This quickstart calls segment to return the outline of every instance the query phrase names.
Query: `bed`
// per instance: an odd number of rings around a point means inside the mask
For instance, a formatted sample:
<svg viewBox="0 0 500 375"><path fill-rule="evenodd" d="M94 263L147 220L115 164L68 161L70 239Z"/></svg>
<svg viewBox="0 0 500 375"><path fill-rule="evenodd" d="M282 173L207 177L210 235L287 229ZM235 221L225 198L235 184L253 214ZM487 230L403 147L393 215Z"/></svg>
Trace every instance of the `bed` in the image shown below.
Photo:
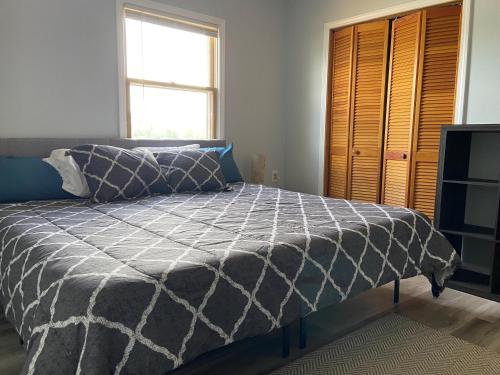
<svg viewBox="0 0 500 375"><path fill-rule="evenodd" d="M92 204L85 200L39 201L0 205L0 302L8 319L25 342L27 353L23 374L68 373L101 374L106 373L161 374L174 369L204 353L248 337L264 334L329 305L339 303L360 293L395 280L423 274L433 278L439 287L452 274L459 260L454 249L425 216L413 210L332 199L246 183L236 183L231 191L149 197L132 201ZM49 149L79 144L84 140L29 141L0 140L0 154L44 155ZM106 140L127 147L137 146L136 142ZM31 143L37 147L19 147Z"/></svg>

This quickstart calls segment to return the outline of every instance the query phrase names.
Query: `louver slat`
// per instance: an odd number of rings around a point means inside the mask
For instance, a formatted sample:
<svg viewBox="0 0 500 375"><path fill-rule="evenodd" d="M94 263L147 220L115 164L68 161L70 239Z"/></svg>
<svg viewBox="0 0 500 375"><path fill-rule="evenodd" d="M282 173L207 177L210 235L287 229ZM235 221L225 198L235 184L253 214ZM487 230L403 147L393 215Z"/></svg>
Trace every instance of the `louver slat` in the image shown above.
<svg viewBox="0 0 500 375"><path fill-rule="evenodd" d="M353 80L352 85L351 110L351 119L350 156L348 187L349 199L374 203L378 203L380 199L381 161L382 154L385 102L387 56L389 33L389 21L381 21L357 25L354 30Z"/></svg>
<svg viewBox="0 0 500 375"><path fill-rule="evenodd" d="M419 88L415 119L415 129L413 149L413 168L414 173L411 186L411 206L432 218L434 214L437 168L439 150L441 126L453 123L454 117L456 82L460 35L461 7L456 6L428 10L423 12L422 33L421 43L423 47L420 56L421 66L419 70Z"/></svg>
<svg viewBox="0 0 500 375"><path fill-rule="evenodd" d="M409 190L411 147L413 131L414 110L416 90L416 84L418 65L418 56L420 40L421 11L398 19L393 22L392 29L389 88L388 92L384 158L384 165L382 193L382 203L399 206L409 206Z"/></svg>
<svg viewBox="0 0 500 375"><path fill-rule="evenodd" d="M329 101L329 143L327 148L328 152L328 164L327 195L336 198L347 198L348 149L349 141L350 88L351 83L352 63L353 33L354 27L349 27L344 29L335 31L332 35L330 71L331 83Z"/></svg>

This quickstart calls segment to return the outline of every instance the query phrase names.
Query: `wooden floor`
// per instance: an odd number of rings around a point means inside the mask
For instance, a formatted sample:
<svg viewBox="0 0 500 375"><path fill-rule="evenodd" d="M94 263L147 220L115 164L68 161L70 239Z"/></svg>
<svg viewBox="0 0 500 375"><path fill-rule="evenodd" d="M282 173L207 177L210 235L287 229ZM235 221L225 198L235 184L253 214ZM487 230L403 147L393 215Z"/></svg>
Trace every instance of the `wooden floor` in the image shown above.
<svg viewBox="0 0 500 375"><path fill-rule="evenodd" d="M407 317L470 342L500 353L500 304L449 289L437 300L432 298L429 284L424 277L401 281L401 303L397 306L392 305L392 284L365 293L340 305L325 309L309 317L309 341L307 350L299 350L297 346L298 326L292 327L292 351L290 357L285 360L280 357L280 338L278 333L246 340L204 355L196 360L172 373L176 375L207 374L236 374L241 375L264 374L289 362L364 325L393 311ZM14 329L0 317L0 374L5 375L18 374L22 365L24 355Z"/></svg>

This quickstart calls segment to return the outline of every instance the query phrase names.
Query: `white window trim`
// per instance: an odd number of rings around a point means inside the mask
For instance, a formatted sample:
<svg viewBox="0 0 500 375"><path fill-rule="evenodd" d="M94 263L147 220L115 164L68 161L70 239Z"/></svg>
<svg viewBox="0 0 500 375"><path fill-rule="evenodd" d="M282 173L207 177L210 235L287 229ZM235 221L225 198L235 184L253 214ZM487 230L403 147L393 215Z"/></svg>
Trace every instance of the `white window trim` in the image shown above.
<svg viewBox="0 0 500 375"><path fill-rule="evenodd" d="M418 10L421 9L456 2L456 0L415 0L411 2L367 13L357 16L326 23L324 27L323 58L323 71L320 135L318 186L318 195L324 195L325 146L325 132L327 124L327 103L328 81L329 51L330 31L336 29L348 26ZM459 62L457 81L455 111L455 124L465 124L467 120L467 111L466 94L468 90L469 66L470 62L469 49L471 41L470 36L471 31L470 28L472 13L472 0L462 0L462 17Z"/></svg>
<svg viewBox="0 0 500 375"><path fill-rule="evenodd" d="M128 136L127 131L127 104L126 91L125 36L124 10L125 6L129 6L168 14L201 22L216 25L219 29L218 68L218 86L216 136L217 139L224 139L225 135L225 20L175 7L153 1L145 0L116 0L117 40L118 62L119 126L119 131L120 137L125 138Z"/></svg>

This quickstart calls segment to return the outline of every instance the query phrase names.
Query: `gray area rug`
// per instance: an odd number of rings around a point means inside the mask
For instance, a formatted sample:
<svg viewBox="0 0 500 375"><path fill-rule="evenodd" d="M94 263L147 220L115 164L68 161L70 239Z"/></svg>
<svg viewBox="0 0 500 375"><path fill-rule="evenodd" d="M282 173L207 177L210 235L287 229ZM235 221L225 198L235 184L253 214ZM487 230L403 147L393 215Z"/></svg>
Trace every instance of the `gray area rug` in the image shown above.
<svg viewBox="0 0 500 375"><path fill-rule="evenodd" d="M441 332L396 314L391 314L323 347L272 373L272 375L355 374L381 375L396 374L400 375L413 374L460 374L475 375L500 374L500 355Z"/></svg>

